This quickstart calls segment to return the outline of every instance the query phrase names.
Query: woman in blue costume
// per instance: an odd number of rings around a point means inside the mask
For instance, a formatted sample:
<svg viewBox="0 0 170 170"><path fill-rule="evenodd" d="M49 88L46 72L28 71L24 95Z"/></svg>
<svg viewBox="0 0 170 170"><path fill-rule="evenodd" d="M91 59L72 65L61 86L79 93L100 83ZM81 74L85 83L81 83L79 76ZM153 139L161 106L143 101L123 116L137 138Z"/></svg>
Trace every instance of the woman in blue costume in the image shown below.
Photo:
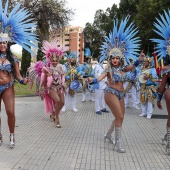
<svg viewBox="0 0 170 170"><path fill-rule="evenodd" d="M159 109L162 109L161 100L163 95L166 102L167 111L168 113L167 128L167 132L164 136L162 140L162 142L166 141L166 150L168 155L170 155L170 67L167 65L170 65L170 57L169 59L170 53L170 38L169 40L170 34L170 10L167 11L169 12L164 11L164 16L160 14L161 19L156 18L156 19L158 23L154 23L156 30L154 30L157 34L163 38L164 39L150 39L154 42L157 43L156 50L159 60L162 59L164 60L166 67L166 71L165 69L161 72L162 76L162 81L158 90L157 97L157 105Z"/></svg>
<svg viewBox="0 0 170 170"><path fill-rule="evenodd" d="M109 37L106 37L101 48L101 52L102 56L107 56L107 65L104 72L97 78L90 78L86 79L91 83L96 83L107 77L107 86L105 89L105 101L106 103L109 107L112 113L115 118L112 123L107 133L104 137L114 144L114 149L115 149L120 153L124 153L125 151L124 147L122 144L121 140L122 124L123 122L125 109L123 95L123 82L125 81L125 77L124 72L130 71L139 65L140 61L142 61L145 56L143 52L142 54L141 52L139 60L135 57L138 53L139 49L139 38L137 37L133 37L137 34L138 30L134 29L134 25L133 23L128 26L127 27L127 23L130 17L126 17L125 19L121 21L119 28L118 27L118 20L114 21L114 25L113 30L114 31L109 34ZM123 61L125 58L127 63L128 61L129 65L130 63L129 59L135 60L134 65L130 65L124 66ZM112 134L115 129L115 141L113 141L113 139L111 135Z"/></svg>
<svg viewBox="0 0 170 170"><path fill-rule="evenodd" d="M7 15L8 4L8 0L7 1L5 7L5 9L2 9L2 1L0 0L0 55L0 101L3 100L5 107L8 121L8 125L10 133L10 140L9 144L10 148L13 148L15 144L14 134L15 126L15 102L14 81L14 77L19 83L24 85L27 84L27 78L23 78L20 74L19 65L19 61L17 57L13 55L12 54L10 50L10 42L13 42L18 44L30 52L33 53L33 51L27 46L31 46L36 47L34 44L30 43L30 40L34 41L34 39L36 43L36 35L33 33L31 33L32 27L36 26L34 25L36 24L31 24L26 22L27 17L29 17L28 11L24 9L19 10L20 6L20 4L16 5L9 15L8 13ZM0 121L0 145L2 144L1 123L1 118Z"/></svg>

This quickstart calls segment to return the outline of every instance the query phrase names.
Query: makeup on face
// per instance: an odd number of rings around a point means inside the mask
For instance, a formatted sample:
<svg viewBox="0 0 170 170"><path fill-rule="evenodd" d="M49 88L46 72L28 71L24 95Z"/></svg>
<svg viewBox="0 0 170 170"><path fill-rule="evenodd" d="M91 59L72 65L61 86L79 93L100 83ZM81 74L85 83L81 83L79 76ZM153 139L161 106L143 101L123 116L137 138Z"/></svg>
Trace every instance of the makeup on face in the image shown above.
<svg viewBox="0 0 170 170"><path fill-rule="evenodd" d="M4 42L0 42L0 49L1 53L6 53L7 47L7 41L2 41Z"/></svg>
<svg viewBox="0 0 170 170"><path fill-rule="evenodd" d="M120 57L118 56L111 56L111 61L113 65L118 65L120 61Z"/></svg>

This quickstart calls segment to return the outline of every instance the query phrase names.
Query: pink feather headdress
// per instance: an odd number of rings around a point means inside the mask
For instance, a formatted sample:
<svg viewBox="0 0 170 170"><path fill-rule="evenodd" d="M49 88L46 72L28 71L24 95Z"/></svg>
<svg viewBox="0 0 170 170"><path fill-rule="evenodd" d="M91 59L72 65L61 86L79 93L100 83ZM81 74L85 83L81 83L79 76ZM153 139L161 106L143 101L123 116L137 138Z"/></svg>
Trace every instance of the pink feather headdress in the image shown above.
<svg viewBox="0 0 170 170"><path fill-rule="evenodd" d="M46 41L43 41L42 52L45 54L48 64L52 58L58 56L59 56L59 59L62 57L64 52L67 51L66 47L64 46L58 47L59 44L57 43L60 41L54 41L50 42Z"/></svg>

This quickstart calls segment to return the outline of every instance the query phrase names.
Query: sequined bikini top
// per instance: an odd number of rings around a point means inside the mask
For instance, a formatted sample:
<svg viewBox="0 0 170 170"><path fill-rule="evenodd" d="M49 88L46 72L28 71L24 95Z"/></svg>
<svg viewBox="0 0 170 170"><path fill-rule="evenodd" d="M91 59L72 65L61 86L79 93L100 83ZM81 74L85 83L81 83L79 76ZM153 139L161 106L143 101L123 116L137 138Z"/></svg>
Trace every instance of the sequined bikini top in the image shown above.
<svg viewBox="0 0 170 170"><path fill-rule="evenodd" d="M6 54L0 54L0 58L4 60L5 61L6 61L6 62L5 62L0 61L0 70L9 72L10 74L11 70L11 64L7 59L7 62L6 60Z"/></svg>
<svg viewBox="0 0 170 170"><path fill-rule="evenodd" d="M6 71L10 73L11 71L11 63L9 61L4 63L0 62L0 70Z"/></svg>
<svg viewBox="0 0 170 170"><path fill-rule="evenodd" d="M125 75L123 75L121 74L122 68L120 67L118 68L112 68L112 79L114 83L117 82L124 82L125 80Z"/></svg>
<svg viewBox="0 0 170 170"><path fill-rule="evenodd" d="M11 63L7 60L5 61L4 59L5 62L0 61L0 70L9 72L10 74L12 70L11 66ZM0 54L0 58L5 59L6 59L6 54ZM14 59L14 62L19 62L18 58L16 57L12 58Z"/></svg>

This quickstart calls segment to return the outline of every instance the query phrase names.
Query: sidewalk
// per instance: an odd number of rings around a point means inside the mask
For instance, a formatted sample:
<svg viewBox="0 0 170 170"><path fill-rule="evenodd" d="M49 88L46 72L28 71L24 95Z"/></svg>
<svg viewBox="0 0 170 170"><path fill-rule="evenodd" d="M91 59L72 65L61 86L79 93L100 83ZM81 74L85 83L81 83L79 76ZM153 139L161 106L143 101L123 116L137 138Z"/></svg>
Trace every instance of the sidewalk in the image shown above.
<svg viewBox="0 0 170 170"><path fill-rule="evenodd" d="M79 111L75 113L69 110L60 115L61 129L56 128L54 123L50 121L49 116L45 115L43 103L37 96L31 97L16 97L16 130L15 135L16 141L16 145L14 149L8 149L9 134L3 102L1 115L2 119L2 127L3 143L0 147L0 170L170 170L170 156L167 156L165 152L165 147L161 143L162 136L166 129L166 119L148 119L138 116L141 112L141 110L137 110L127 109L123 126L123 132L122 137L124 145L125 145L126 153L119 153L113 150L113 145L108 142L104 143L104 135L107 131L113 119L112 113L104 113L100 115L95 114L94 109L94 102L81 102L81 93L77 94L78 107ZM164 99L163 101L163 111L158 110L155 106L154 115L167 115Z"/></svg>

